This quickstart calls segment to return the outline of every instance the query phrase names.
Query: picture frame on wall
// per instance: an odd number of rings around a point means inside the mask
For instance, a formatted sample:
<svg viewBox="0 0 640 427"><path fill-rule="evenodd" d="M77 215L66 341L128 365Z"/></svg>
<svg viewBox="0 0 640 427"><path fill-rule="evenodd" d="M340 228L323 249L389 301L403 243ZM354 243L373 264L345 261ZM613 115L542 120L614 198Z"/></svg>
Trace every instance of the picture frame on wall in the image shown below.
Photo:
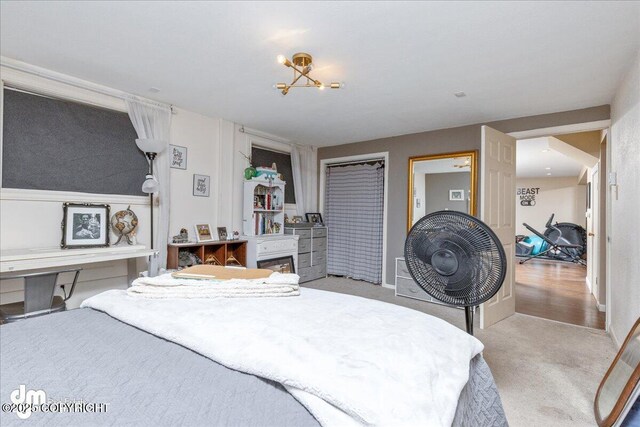
<svg viewBox="0 0 640 427"><path fill-rule="evenodd" d="M193 174L193 195L200 197L210 197L210 176L205 175Z"/></svg>
<svg viewBox="0 0 640 427"><path fill-rule="evenodd" d="M304 214L306 215L307 222L315 224L323 224L323 222L322 217L320 213L308 213Z"/></svg>
<svg viewBox="0 0 640 427"><path fill-rule="evenodd" d="M187 168L187 156L188 152L187 147L178 146L176 145L170 145L170 167L175 169L179 169L186 170Z"/></svg>
<svg viewBox="0 0 640 427"><path fill-rule="evenodd" d="M197 242L202 242L213 241L213 237L210 224L197 224L193 227L195 227L196 235Z"/></svg>
<svg viewBox="0 0 640 427"><path fill-rule="evenodd" d="M458 189L460 190L449 190L449 201L464 201L465 199L464 190L462 189Z"/></svg>
<svg viewBox="0 0 640 427"><path fill-rule="evenodd" d="M289 255L290 256L285 256L263 260L256 261L257 268L262 269L267 269L271 270L275 272L284 273L295 273L295 269L293 256Z"/></svg>
<svg viewBox="0 0 640 427"><path fill-rule="evenodd" d="M63 205L62 237L61 244L62 249L84 248L109 247L109 229L110 205L106 204L74 203L66 202Z"/></svg>

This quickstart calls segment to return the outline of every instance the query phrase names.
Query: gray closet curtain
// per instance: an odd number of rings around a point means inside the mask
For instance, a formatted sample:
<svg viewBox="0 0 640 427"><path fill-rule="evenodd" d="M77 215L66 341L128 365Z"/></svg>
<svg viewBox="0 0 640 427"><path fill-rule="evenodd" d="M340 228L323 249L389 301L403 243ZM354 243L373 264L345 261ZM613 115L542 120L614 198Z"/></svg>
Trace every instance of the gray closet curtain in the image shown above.
<svg viewBox="0 0 640 427"><path fill-rule="evenodd" d="M324 220L328 228L328 257L327 270L328 274L344 276L377 284L382 283L383 218L384 210L384 166L382 161L375 164L360 164L341 166L331 166L326 168Z"/></svg>

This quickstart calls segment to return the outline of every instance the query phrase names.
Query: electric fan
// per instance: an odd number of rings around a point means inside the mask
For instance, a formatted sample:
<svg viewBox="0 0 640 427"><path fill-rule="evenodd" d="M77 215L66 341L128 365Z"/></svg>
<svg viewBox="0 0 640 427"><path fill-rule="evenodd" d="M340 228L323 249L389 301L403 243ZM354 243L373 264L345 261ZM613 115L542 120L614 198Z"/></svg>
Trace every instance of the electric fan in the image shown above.
<svg viewBox="0 0 640 427"><path fill-rule="evenodd" d="M501 243L493 231L485 224L476 218L465 213L453 211L439 211L423 216L410 230L407 237L404 250L406 265L413 279L430 296L444 303L465 308L466 326L467 332L473 336L473 311L476 306L492 298L503 284L506 273L506 256Z"/></svg>

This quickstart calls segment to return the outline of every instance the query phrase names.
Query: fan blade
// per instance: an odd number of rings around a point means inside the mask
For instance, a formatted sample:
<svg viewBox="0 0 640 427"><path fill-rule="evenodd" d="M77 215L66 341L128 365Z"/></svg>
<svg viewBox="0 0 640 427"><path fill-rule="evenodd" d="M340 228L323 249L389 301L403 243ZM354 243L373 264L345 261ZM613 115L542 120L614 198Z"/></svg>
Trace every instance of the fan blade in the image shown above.
<svg viewBox="0 0 640 427"><path fill-rule="evenodd" d="M437 247L428 237L427 233L421 233L411 240L411 248L416 257L421 261L427 264L431 265L431 258Z"/></svg>

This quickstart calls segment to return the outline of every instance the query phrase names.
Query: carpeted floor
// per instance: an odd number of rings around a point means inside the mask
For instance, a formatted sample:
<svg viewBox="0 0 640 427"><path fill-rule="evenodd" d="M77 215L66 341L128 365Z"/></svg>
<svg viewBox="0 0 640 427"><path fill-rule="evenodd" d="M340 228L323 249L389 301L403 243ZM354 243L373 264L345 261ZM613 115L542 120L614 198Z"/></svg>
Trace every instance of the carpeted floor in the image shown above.
<svg viewBox="0 0 640 427"><path fill-rule="evenodd" d="M556 322L520 314L515 315L485 330L475 327L475 335L485 344L484 357L491 368L500 392L507 417L511 427L560 426L594 426L593 401L599 382L613 359L616 351L613 342L605 332ZM303 286L365 297L400 305L436 316L464 329L464 311L456 309L396 296L393 290L363 282L339 278L327 278L303 284Z"/></svg>

